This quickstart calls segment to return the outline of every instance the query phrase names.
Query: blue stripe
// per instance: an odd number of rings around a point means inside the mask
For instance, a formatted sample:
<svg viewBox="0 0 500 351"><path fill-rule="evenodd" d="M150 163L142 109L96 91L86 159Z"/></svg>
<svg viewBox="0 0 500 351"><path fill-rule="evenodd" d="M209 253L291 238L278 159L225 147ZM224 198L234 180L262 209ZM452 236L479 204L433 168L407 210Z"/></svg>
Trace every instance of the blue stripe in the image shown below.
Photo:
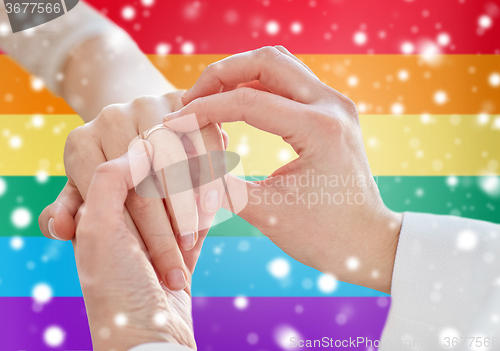
<svg viewBox="0 0 500 351"><path fill-rule="evenodd" d="M208 237L194 275L193 296L208 296L212 297L245 295L246 296L301 296L305 297L326 296L388 296L383 293L347 283L339 282L336 290L331 293L324 293L319 290L316 283L321 273L290 258L265 237ZM67 242L60 242L38 237L11 238L11 237L0 238L0 253L3 263L0 267L0 297L24 297L31 296L33 287L39 283L45 283L51 286L54 296L82 296L71 243ZM289 264L290 272L285 278L275 278L268 270L269 263L277 258L285 259ZM16 250L12 248L12 240L21 240L23 244L22 248Z"/></svg>

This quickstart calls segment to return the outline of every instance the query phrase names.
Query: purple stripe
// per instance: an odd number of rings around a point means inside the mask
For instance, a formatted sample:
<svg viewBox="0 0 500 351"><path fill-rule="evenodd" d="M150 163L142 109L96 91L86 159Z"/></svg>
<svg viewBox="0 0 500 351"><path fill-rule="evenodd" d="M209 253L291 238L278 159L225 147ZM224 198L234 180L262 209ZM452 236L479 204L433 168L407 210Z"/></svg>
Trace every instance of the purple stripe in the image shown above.
<svg viewBox="0 0 500 351"><path fill-rule="evenodd" d="M385 297L255 297L242 299L240 306L247 304L245 309L236 308L235 298L225 297L196 297L193 304L196 336L199 351L222 350L282 350L278 343L281 337L287 339L286 345L290 345L289 338L297 332L300 339L320 339L327 337L336 340L347 340L361 337L376 340L380 339L381 332L389 309L390 299ZM83 299L78 297L56 297L40 311L36 312L31 298L21 297L0 297L0 350L24 350L28 351L49 350L92 350L91 343ZM54 325L60 327L65 333L64 343L58 347L50 347L45 344L43 336L46 329ZM358 347L357 350L366 350L366 347Z"/></svg>

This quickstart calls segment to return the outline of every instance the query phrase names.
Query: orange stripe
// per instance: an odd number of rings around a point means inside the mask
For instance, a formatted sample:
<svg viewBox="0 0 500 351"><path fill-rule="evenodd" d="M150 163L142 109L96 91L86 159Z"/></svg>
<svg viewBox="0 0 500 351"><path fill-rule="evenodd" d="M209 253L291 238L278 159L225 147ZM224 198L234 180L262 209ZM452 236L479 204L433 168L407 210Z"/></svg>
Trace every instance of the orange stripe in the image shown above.
<svg viewBox="0 0 500 351"><path fill-rule="evenodd" d="M495 72L500 73L500 55L452 55L440 56L438 64L428 64L420 56L387 55L298 55L319 76L321 80L352 99L357 103L361 113L376 114L391 114L394 106L401 107L404 114L474 114L485 112L492 114L500 113L499 95L500 88L489 85L489 76ZM73 114L72 110L61 98L57 98L45 90L37 91L31 89L30 76L3 54L0 58L0 114ZM186 89L193 85L200 74L207 65L227 56L225 55L170 55L166 56L148 55L152 62L173 84L181 89ZM444 91L447 101L443 104L435 103L435 94ZM404 81L398 77L403 70L407 73L408 79Z"/></svg>

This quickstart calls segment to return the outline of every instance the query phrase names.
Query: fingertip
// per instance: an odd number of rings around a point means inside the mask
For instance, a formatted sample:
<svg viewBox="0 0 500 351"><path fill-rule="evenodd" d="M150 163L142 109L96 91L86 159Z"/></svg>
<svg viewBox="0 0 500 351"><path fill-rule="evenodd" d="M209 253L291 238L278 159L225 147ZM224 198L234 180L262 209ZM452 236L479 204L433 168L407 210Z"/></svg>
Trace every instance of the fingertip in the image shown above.
<svg viewBox="0 0 500 351"><path fill-rule="evenodd" d="M62 209L52 214L47 223L47 229L49 234L52 239L63 241L71 240L74 236L76 231L76 225L73 217L63 209Z"/></svg>
<svg viewBox="0 0 500 351"><path fill-rule="evenodd" d="M165 124L170 121L171 121L179 116L180 112L180 111L181 110L166 114L163 119L163 125L169 127Z"/></svg>
<svg viewBox="0 0 500 351"><path fill-rule="evenodd" d="M221 206L221 198L222 198L220 190L216 188L212 188L205 193L203 204L204 204L203 208L204 212L208 213L209 214L213 214L217 212L220 208Z"/></svg>
<svg viewBox="0 0 500 351"><path fill-rule="evenodd" d="M193 88L190 88L182 94L181 98L181 102L185 105L186 105L192 100L191 97Z"/></svg>
<svg viewBox="0 0 500 351"><path fill-rule="evenodd" d="M55 221L53 217L51 217L48 222L48 229L50 234L54 239L58 240L62 240L57 234L54 223Z"/></svg>
<svg viewBox="0 0 500 351"><path fill-rule="evenodd" d="M58 234L58 231L61 232L61 229L55 230L55 217L61 217L60 213L64 210L59 204L55 203L50 205L40 214L39 219L39 226L41 231L44 236L50 239L59 240L69 240L65 239ZM69 239L71 239L74 235L74 230L73 233ZM62 220L58 220L58 226L60 221Z"/></svg>
<svg viewBox="0 0 500 351"><path fill-rule="evenodd" d="M183 271L183 270L178 268L168 272L165 276L165 282L167 286L170 290L177 291L182 290L187 287L187 282L186 275Z"/></svg>
<svg viewBox="0 0 500 351"><path fill-rule="evenodd" d="M182 235L183 234L179 235L179 246L180 246L182 250L188 251L195 247L197 240L198 236L197 232L192 232Z"/></svg>

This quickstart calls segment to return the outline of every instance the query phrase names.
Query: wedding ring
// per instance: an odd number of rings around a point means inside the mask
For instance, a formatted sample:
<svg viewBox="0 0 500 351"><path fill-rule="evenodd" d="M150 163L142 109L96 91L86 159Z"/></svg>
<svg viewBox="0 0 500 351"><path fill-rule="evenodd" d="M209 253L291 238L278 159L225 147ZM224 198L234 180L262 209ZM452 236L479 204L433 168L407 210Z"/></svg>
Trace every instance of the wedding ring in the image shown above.
<svg viewBox="0 0 500 351"><path fill-rule="evenodd" d="M140 134L141 139L146 140L147 140L152 133L160 129L166 129L172 131L170 132L176 133L175 131L170 128L163 125L164 124L159 124Z"/></svg>

